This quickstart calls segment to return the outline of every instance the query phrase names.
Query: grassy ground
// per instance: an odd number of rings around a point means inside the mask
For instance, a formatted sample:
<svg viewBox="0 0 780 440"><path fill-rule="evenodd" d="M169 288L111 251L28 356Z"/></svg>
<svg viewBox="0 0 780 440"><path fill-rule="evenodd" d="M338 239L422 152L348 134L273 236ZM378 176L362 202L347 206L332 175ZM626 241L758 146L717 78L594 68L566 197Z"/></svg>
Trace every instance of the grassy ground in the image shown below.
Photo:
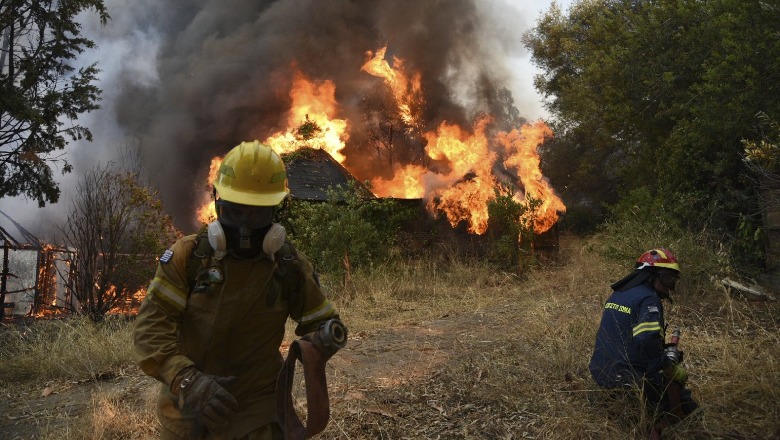
<svg viewBox="0 0 780 440"><path fill-rule="evenodd" d="M454 261L410 261L377 270L370 276L355 274L346 289L340 280L324 280L353 336L349 346L332 360L329 370L332 404L331 422L320 439L572 439L576 438L611 439L645 438L649 422L637 407L612 403L592 405L587 395L599 395L586 369L608 284L624 275L625 269L592 254L580 239L564 239L558 262L518 277L497 272L484 265ZM69 321L6 330L0 334L0 381L7 419L0 423L0 437L43 438L98 439L118 438L137 439L154 438L156 425L153 413L156 385L140 374L129 358L130 333L128 323L114 323L95 329L84 323ZM689 385L704 411L665 432L665 438L780 439L780 308L776 302L750 302L713 287L705 293L687 294L683 282L672 306L667 306L667 323L682 330ZM85 402L81 409L67 406L78 398Z"/></svg>

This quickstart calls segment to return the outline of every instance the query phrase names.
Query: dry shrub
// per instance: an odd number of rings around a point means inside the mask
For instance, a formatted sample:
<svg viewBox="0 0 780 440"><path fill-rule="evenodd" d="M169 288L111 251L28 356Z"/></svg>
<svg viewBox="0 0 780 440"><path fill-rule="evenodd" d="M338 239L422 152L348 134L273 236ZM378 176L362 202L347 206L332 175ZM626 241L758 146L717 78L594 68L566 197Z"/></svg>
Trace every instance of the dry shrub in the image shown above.
<svg viewBox="0 0 780 440"><path fill-rule="evenodd" d="M108 390L100 392L93 396L91 418L91 429L85 433L84 439L147 439L156 438L159 423L150 408L155 408L158 394L158 387L146 387L141 393L138 389L126 390Z"/></svg>
<svg viewBox="0 0 780 440"><path fill-rule="evenodd" d="M42 429L41 439L46 440L64 439L75 440L120 439L131 440L151 440L159 437L158 430L159 424L151 408L155 408L159 387L149 385L149 381L139 377L134 377L127 381L100 385L91 390L91 399L84 416L75 415L66 426L50 426Z"/></svg>

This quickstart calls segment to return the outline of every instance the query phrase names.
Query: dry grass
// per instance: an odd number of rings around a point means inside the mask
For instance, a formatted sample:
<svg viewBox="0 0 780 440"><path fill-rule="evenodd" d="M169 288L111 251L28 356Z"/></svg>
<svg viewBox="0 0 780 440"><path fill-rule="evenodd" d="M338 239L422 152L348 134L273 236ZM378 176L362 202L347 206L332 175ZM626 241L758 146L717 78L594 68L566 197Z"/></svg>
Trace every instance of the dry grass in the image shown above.
<svg viewBox="0 0 780 440"><path fill-rule="evenodd" d="M515 276L496 272L483 265L466 264L458 261L447 262L446 266L429 260L415 260L400 264L376 268L370 275L356 274L346 288L333 288L340 284L325 282L329 292L337 292L334 298L342 318L352 328L370 332L396 326L407 325L438 318L477 311L495 302L495 293L518 280Z"/></svg>
<svg viewBox="0 0 780 440"><path fill-rule="evenodd" d="M49 321L45 320L5 325L0 332L0 385L22 382L43 382L56 379L69 380L96 379L127 363L131 355L131 337L126 322L118 321L108 321L95 326L88 318L75 318Z"/></svg>
<svg viewBox="0 0 780 440"><path fill-rule="evenodd" d="M608 284L623 275L624 269L601 259L579 240L565 239L560 263L519 277L494 272L486 265L457 262L412 261L379 269L370 276L355 274L345 290L340 281L324 279L353 335L365 341L377 341L379 351L389 330L401 335L407 327L423 328L434 320L450 330L452 340L440 346L449 352L447 363L429 362L421 340L410 343L396 355L423 369L423 376L410 377L399 370L391 380L376 380L369 367L351 366L354 370L329 369L333 417L322 439L609 439L646 438L649 421L637 406L609 403L594 407L586 397L596 389L586 369ZM667 321L674 327L681 326L690 386L703 408L699 416L667 431L665 438L688 439L767 439L780 437L780 336L778 303L747 302L714 289L705 295L677 295L677 302L667 310ZM44 438L96 439L107 438L153 438L156 424L153 415L156 385L136 374L136 388L110 387L93 391L86 421L43 429ZM129 330L118 330L116 343L94 340L96 353L87 355L105 360L78 361L78 374L60 366L74 362L72 355L53 346L89 338L58 335L43 348L28 348L24 356L42 356L51 350L59 360L49 362L58 372L34 374L89 376L109 365L129 365L129 348L116 346L122 341L129 345ZM11 361L3 351L0 367L3 379L10 370L13 383L24 369L43 370L29 362ZM75 325L67 325L64 330L92 333Z"/></svg>
<svg viewBox="0 0 780 440"><path fill-rule="evenodd" d="M392 389L349 383L347 389L362 388L360 399L335 403L333 421L323 437L335 439L402 438L472 438L611 439L646 438L651 422L638 405L609 403L596 407L588 401L588 394L599 393L586 371L603 302L609 293L608 284L624 275L625 269L600 259L578 240L570 240L561 252L566 258L560 265L531 273L522 280L491 273L488 267L454 266L453 273L441 273L427 268L416 274L422 278L399 272L366 289L368 296L349 303L345 315L382 319L391 314L402 322L431 319L441 316L485 312L495 327L492 345L457 348L461 355L453 357L445 367L433 367L424 379L405 382ZM676 303L667 309L667 323L682 328L691 388L704 410L695 417L667 430L665 438L702 438L747 439L780 437L780 382L778 310L777 303L749 303L713 289L706 295L687 296L679 292ZM404 286L417 286L418 294L410 304L403 299ZM396 323L385 321L364 323L355 321L375 330Z"/></svg>

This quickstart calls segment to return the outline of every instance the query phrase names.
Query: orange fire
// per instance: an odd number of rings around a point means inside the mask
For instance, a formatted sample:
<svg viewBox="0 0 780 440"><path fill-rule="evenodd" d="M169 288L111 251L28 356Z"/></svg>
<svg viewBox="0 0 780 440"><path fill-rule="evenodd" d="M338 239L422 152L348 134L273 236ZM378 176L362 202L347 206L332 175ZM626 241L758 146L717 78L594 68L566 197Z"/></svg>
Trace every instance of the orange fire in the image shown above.
<svg viewBox="0 0 780 440"><path fill-rule="evenodd" d="M532 125L524 125L520 130L515 129L508 133L502 132L498 133L497 140L503 146L508 157L504 161L504 165L517 170L517 176L526 192L530 196L541 201L541 205L535 213L534 228L536 232L543 232L548 230L558 221L558 212L565 212L566 208L562 201L554 192L548 181L543 176L540 169L540 157L538 153L538 147L544 140L545 136L552 136L552 130L543 122L539 121Z"/></svg>
<svg viewBox="0 0 780 440"><path fill-rule="evenodd" d="M276 133L264 141L279 154L293 152L303 147L317 148L327 151L336 161L343 162L345 158L341 153L348 138L346 131L348 121L336 118L339 107L335 98L335 84L331 81L313 82L307 78L299 71L295 69L290 96L292 100L292 106L287 117L287 129Z"/></svg>
<svg viewBox="0 0 780 440"><path fill-rule="evenodd" d="M137 315L140 306L146 295L147 291L144 287L136 291L131 295L126 296L107 312L108 315ZM112 285L109 289L112 295L115 291L116 287Z"/></svg>
<svg viewBox="0 0 780 440"><path fill-rule="evenodd" d="M429 132L424 135L427 141L426 153L433 160L447 160L451 167L450 171L445 174L436 173L418 166L411 165L397 171L391 180L376 179L371 183L378 196L406 197L410 194L428 199L427 206L433 213L442 212L454 227L462 221L467 221L469 231L478 234L484 233L488 225L487 203L494 197L495 178L492 173L492 167L497 157L496 153L489 150L489 143L484 131L491 118L481 118L475 125L473 135L454 125L443 122L436 132ZM470 178L464 179L467 174Z"/></svg>
<svg viewBox="0 0 780 440"><path fill-rule="evenodd" d="M526 203L526 197L540 200L541 205L532 213L535 233L542 233L552 227L565 207L541 173L538 149L546 137L552 135L551 129L541 121L489 136L486 131L493 118L480 117L469 130L445 121L434 131L418 134L427 141L425 152L430 160L438 164L436 171L417 164L396 166L393 176L388 179L380 177L369 178L374 194L380 197L411 198L424 198L429 210L435 214L444 214L453 227L465 221L471 233L484 234L488 226L488 203L495 198L495 189L499 181L493 171L503 168L502 177L512 176L515 180L510 183L520 190L515 197L518 202ZM330 81L312 81L295 69L290 96L293 104L287 115L287 128L271 136L265 141L279 154L292 152L304 147L320 148L326 151L338 162L348 167L342 152L348 140L346 120L337 119L339 108L335 98L335 85ZM420 73L406 73L403 60L393 56L392 67L385 59L387 47L382 47L375 52L367 51L367 60L360 69L383 80L395 99L399 114L412 131L423 126L413 117L423 104ZM210 199L199 211L198 215L201 222L211 221L216 217ZM209 182L213 180L222 158L214 158L211 164Z"/></svg>
<svg viewBox="0 0 780 440"><path fill-rule="evenodd" d="M488 202L494 198L497 180L493 173L499 155L497 150L503 150L503 165L510 170L517 170L517 181L512 183L522 187L530 197L541 200L542 204L533 214L535 232L540 233L549 230L557 221L559 212L565 211L564 205L541 174L538 147L552 132L547 125L540 121L532 125L525 125L508 133L501 132L493 139L488 139L484 131L492 119L488 117L477 120L473 128L473 133L468 133L459 126L443 122L436 131L423 134L427 141L426 152L431 160L449 162L450 170L442 175L414 164L398 168L391 179L374 178L371 182L376 195L382 197L392 196L401 198L426 197L428 208L435 213L443 212L453 227L462 221L466 222L471 233L483 234L488 228ZM392 68L385 59L386 46L373 53L368 53L369 58L361 70L382 78L393 93L404 121L412 120L409 111L421 95L419 74L412 75L410 80L400 59L394 56ZM516 196L519 202L525 203L525 197Z"/></svg>
<svg viewBox="0 0 780 440"><path fill-rule="evenodd" d="M443 212L453 227L462 221L467 222L469 231L480 235L486 231L488 224L487 204L494 196L495 178L492 173L492 166L497 154L488 149L488 140L484 133L486 125L490 122L490 118L482 118L475 124L474 133L470 135L463 132L459 127L443 123L436 133L425 134L428 141L427 153L434 159L447 159L452 165L452 171L445 177L436 193L437 197L428 203L429 208L434 208ZM472 178L462 179L469 173L473 174ZM453 185L446 184L454 180L458 181Z"/></svg>
<svg viewBox="0 0 780 440"><path fill-rule="evenodd" d="M399 115L406 124L413 127L418 127L419 123L414 116L414 109L417 108L422 101L421 94L421 76L419 72L413 74L410 79L405 73L403 60L393 56L393 67L385 60L387 46L378 49L374 54L370 50L366 54L367 60L360 69L374 76L382 78L391 91L397 103Z"/></svg>
<svg viewBox="0 0 780 440"><path fill-rule="evenodd" d="M211 193L207 193L200 207L197 211L197 219L202 224L208 224L216 219L216 214L215 205ZM218 156L213 158L212 158L209 169L208 179L207 181L209 186L215 180L220 166L224 156Z"/></svg>

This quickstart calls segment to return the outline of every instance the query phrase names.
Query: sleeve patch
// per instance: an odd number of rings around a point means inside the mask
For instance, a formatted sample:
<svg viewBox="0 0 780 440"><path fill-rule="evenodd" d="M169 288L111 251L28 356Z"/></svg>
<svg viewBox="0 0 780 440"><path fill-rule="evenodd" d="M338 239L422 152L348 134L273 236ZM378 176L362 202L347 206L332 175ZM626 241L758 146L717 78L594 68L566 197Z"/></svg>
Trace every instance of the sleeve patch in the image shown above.
<svg viewBox="0 0 780 440"><path fill-rule="evenodd" d="M173 250L169 249L162 254L162 255L159 259L159 263L165 264L169 262L173 256L174 254Z"/></svg>
<svg viewBox="0 0 780 440"><path fill-rule="evenodd" d="M658 307L656 306L649 306L648 308L648 312L651 313L658 313L659 311Z"/></svg>

